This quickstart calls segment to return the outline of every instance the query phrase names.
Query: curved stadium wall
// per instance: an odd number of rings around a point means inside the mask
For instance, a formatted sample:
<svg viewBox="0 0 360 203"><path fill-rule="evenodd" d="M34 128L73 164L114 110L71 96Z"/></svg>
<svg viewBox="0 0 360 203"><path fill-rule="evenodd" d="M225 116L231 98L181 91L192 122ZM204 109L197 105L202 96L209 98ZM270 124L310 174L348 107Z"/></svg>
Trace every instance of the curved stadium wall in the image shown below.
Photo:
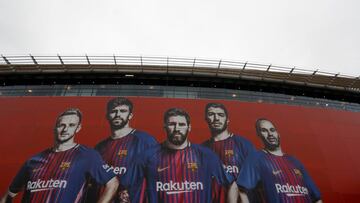
<svg viewBox="0 0 360 203"><path fill-rule="evenodd" d="M62 56L36 57L32 56L10 57L3 56L0 67L1 71L0 77L2 85L0 89L0 115L2 138L0 152L2 160L1 167L3 171L0 192L4 193L12 179L23 163L28 157L52 145L52 130L57 115L64 110L71 107L79 108L83 114L83 128L76 138L79 143L92 146L110 134L109 127L106 118L106 104L109 99L117 96L126 97L134 103L134 117L131 122L132 126L152 134L160 143L166 138L162 122L163 113L169 108L176 107L185 109L191 116L192 130L189 135L191 142L200 144L211 136L203 116L206 103L215 102L224 104L228 110L230 122L229 127L231 131L248 139L260 150L262 145L256 134L254 126L258 118L266 117L275 123L281 135L281 144L284 151L294 156L302 162L320 190L324 202L355 202L360 198L359 187L360 179L356 176L360 171L360 164L355 156L360 153L358 132L360 124L359 105L359 78L292 68L288 68L256 63L174 58L105 56L107 57L73 56Z"/></svg>

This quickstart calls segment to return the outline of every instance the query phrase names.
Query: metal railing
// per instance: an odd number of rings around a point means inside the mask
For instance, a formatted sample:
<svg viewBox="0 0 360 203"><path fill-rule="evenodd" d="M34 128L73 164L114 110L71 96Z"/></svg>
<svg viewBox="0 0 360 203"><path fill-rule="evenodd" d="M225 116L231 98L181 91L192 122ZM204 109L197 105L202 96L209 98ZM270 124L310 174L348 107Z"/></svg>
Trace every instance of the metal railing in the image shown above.
<svg viewBox="0 0 360 203"><path fill-rule="evenodd" d="M0 73L47 72L86 71L86 70L95 72L112 71L133 73L144 72L149 73L180 74L209 75L219 77L241 78L255 80L267 80L277 82L285 82L311 86L320 86L326 88L335 88L348 91L356 92L360 92L360 78L338 73L331 73L318 70L310 70L294 67L287 67L268 64L264 64L242 61L220 60L214 60L195 58L157 57L131 56L114 55L110 56L62 56L58 55L54 56L35 56L31 55L25 56L9 56L1 55L0 60Z"/></svg>
<svg viewBox="0 0 360 203"><path fill-rule="evenodd" d="M360 104L345 102L323 99L313 98L302 96L296 96L281 94L240 90L235 90L216 88L192 87L168 86L138 85L50 85L36 85L32 86L0 86L0 96L20 97L25 96L121 96L152 97L175 98L204 99L239 100L238 101L281 104L325 108L344 110L356 112L360 112Z"/></svg>

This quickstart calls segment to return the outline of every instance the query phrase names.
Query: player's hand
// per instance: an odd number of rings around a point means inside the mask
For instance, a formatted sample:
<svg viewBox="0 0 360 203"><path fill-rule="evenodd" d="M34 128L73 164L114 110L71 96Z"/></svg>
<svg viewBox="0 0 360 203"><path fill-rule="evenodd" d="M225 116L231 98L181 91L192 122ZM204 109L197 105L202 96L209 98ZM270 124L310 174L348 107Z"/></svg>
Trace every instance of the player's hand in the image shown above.
<svg viewBox="0 0 360 203"><path fill-rule="evenodd" d="M123 191L119 191L118 195L119 197L120 203L130 203L130 198L127 190L121 190Z"/></svg>
<svg viewBox="0 0 360 203"><path fill-rule="evenodd" d="M8 195L6 195L0 199L0 203L12 203L12 197Z"/></svg>
<svg viewBox="0 0 360 203"><path fill-rule="evenodd" d="M0 199L0 203L12 203L13 198L18 194L16 193L14 193L9 191Z"/></svg>
<svg viewBox="0 0 360 203"><path fill-rule="evenodd" d="M0 199L0 203L6 203L6 196L5 196Z"/></svg>

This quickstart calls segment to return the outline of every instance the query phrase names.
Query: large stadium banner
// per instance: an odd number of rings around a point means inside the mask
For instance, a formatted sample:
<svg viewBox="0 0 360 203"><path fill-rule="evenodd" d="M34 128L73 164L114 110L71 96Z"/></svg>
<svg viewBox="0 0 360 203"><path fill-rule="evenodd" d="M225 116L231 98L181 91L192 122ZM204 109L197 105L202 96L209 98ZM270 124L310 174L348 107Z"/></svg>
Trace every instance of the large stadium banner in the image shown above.
<svg viewBox="0 0 360 203"><path fill-rule="evenodd" d="M25 202L95 202L102 198L110 198L114 202L128 201L139 202L146 200L150 202L225 202L233 197L241 199L246 198L251 202L312 202L320 200L327 202L357 202L360 197L360 162L358 156L360 152L359 143L360 117L359 113L338 110L264 103L218 100L135 97L2 97L0 101L0 129L1 135L0 150L1 160L0 165L1 173L0 189L2 201Z"/></svg>

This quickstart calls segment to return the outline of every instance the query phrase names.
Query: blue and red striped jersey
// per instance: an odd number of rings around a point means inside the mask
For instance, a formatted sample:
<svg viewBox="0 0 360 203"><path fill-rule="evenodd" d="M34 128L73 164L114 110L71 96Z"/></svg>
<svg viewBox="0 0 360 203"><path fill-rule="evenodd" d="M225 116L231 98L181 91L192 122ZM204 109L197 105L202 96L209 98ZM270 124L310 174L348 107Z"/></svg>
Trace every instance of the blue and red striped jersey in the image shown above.
<svg viewBox="0 0 360 203"><path fill-rule="evenodd" d="M143 177L146 177L147 200L151 203L161 202L170 203L182 202L183 203L194 203L200 202L202 203L211 202L211 183L213 178L222 185L230 185L234 180L232 176L227 173L223 167L221 162L217 155L209 149L199 145L192 144L181 150L169 149L165 144L161 144L146 151L135 161L131 168L120 181L123 186L131 189L129 191L132 202L138 202L138 197L132 194L131 188L135 188L139 186Z"/></svg>
<svg viewBox="0 0 360 203"><path fill-rule="evenodd" d="M158 144L154 137L145 132L133 129L128 135L121 138L115 139L109 137L102 141L97 144L95 148L100 154L106 163L110 166L113 171L119 178L126 173L130 165L136 158L141 153L146 149L150 147ZM88 202L96 200L101 192L102 188L96 185L87 192L93 194L89 194L90 200ZM137 191L137 195L141 196L143 192L140 187ZM118 198L114 198L114 202L116 202Z"/></svg>
<svg viewBox="0 0 360 203"><path fill-rule="evenodd" d="M246 139L242 137L237 135L231 134L227 139L219 141L214 141L212 138L204 142L203 145L213 150L220 158L224 165L225 170L232 175L235 180L238 178L238 175L245 160L248 155L256 151L254 147L251 142ZM213 184L214 189L213 196L213 202L226 202L227 196L227 192L225 188L215 182Z"/></svg>
<svg viewBox="0 0 360 203"><path fill-rule="evenodd" d="M146 149L150 147L158 144L154 137L145 132L133 129L128 135L121 138L115 139L109 137L97 144L95 148L100 154L105 162L110 165L113 169L114 173L120 177L126 172L128 168L130 163L141 153Z"/></svg>
<svg viewBox="0 0 360 203"><path fill-rule="evenodd" d="M231 136L224 140L218 141L214 141L212 138L204 142L203 145L213 150L220 158L224 165L226 171L232 175L236 179L245 160L248 155L256 151L254 147L251 142L244 138L240 136L231 134Z"/></svg>
<svg viewBox="0 0 360 203"><path fill-rule="evenodd" d="M68 150L60 152L56 152L52 149L48 149L28 159L15 177L8 190L13 193L17 193L24 189L24 192L22 202L51 203L71 203L83 201L82 200L87 179L89 175L100 184L105 184L116 175L106 166L101 157L95 150L81 145L76 145L76 146Z"/></svg>
<svg viewBox="0 0 360 203"><path fill-rule="evenodd" d="M238 187L248 190L254 189L260 181L260 183L264 193L265 202L272 203L284 203L282 202L294 203L313 202L321 199L320 192L314 183L301 163L293 157L288 155L278 156L272 154L265 151L258 151L247 158L237 180Z"/></svg>

